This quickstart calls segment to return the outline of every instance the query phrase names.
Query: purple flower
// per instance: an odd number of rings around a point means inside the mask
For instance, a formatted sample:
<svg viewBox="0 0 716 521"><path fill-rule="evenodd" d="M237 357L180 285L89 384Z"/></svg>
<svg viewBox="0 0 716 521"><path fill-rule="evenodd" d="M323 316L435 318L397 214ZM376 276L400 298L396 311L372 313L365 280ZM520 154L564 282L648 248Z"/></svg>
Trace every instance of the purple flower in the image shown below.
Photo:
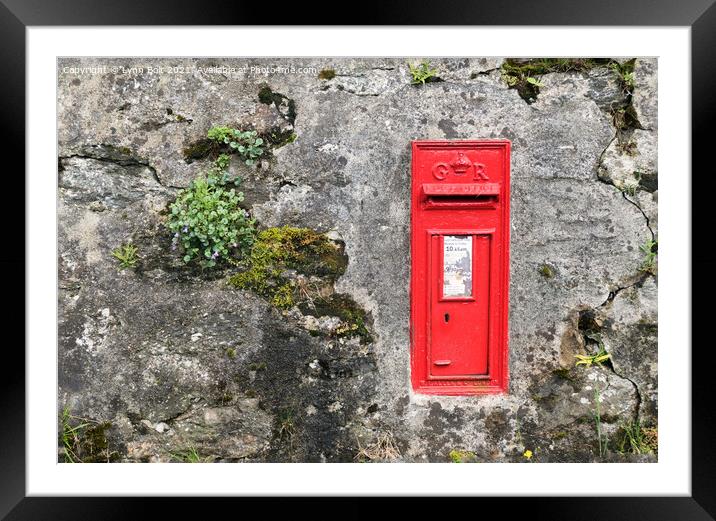
<svg viewBox="0 0 716 521"><path fill-rule="evenodd" d="M185 233L189 232L188 231L188 226L186 225L182 228L182 232Z"/></svg>
<svg viewBox="0 0 716 521"><path fill-rule="evenodd" d="M177 245L176 242L173 242L171 248L172 251L175 251L177 249Z"/></svg>
<svg viewBox="0 0 716 521"><path fill-rule="evenodd" d="M215 259L219 257L219 253L218 251L214 251L214 253L212 255L212 259Z"/></svg>
<svg viewBox="0 0 716 521"><path fill-rule="evenodd" d="M177 232L174 234L174 238L177 239L178 239L180 235L179 232Z"/></svg>

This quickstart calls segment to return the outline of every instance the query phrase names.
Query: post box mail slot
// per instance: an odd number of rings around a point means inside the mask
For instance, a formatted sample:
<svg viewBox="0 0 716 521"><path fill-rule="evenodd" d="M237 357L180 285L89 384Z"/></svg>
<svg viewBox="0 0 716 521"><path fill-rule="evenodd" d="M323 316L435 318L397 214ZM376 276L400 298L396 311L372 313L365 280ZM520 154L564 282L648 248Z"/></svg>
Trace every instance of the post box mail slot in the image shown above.
<svg viewBox="0 0 716 521"><path fill-rule="evenodd" d="M429 394L462 395L506 392L508 380L507 333L509 258L509 172L510 142L505 140L482 140L478 141L413 141L412 148L411 244L411 378L414 391Z"/></svg>

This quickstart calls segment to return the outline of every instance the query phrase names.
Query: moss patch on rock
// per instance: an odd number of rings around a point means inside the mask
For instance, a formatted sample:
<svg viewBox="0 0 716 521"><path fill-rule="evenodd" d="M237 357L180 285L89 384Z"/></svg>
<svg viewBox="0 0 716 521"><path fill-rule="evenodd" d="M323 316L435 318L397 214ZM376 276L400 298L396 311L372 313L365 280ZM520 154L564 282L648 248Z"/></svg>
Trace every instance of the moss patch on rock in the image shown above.
<svg viewBox="0 0 716 521"><path fill-rule="evenodd" d="M260 102L266 105L274 104L279 111L285 114L285 119L293 125L295 123L296 115L296 110L295 101L280 93L272 91L272 90L267 84L263 84L260 89L258 94L258 98ZM281 110L282 106L285 107L285 111Z"/></svg>
<svg viewBox="0 0 716 521"><path fill-rule="evenodd" d="M324 80L329 80L333 79L336 75L336 73L334 69L324 69L320 71L318 75L319 79Z"/></svg>
<svg viewBox="0 0 716 521"><path fill-rule="evenodd" d="M203 159L209 156L217 148L215 142L207 138L204 138L189 144L188 146L183 149L183 157L187 163L192 163L193 161Z"/></svg>
<svg viewBox="0 0 716 521"><path fill-rule="evenodd" d="M107 432L113 426L109 421L100 422L78 417L70 414L68 409L64 409L60 419L61 424L59 444L62 449L63 455L60 461L71 463L78 463L115 462L120 459L119 452L110 449Z"/></svg>
<svg viewBox="0 0 716 521"><path fill-rule="evenodd" d="M340 318L342 323L335 332L335 336L344 337L358 336L363 344L372 343L373 338L367 326L368 317L366 312L358 305L350 295L335 293L327 297L320 297L310 302L303 302L299 304L299 308L304 314L311 315L318 317L327 316L334 316Z"/></svg>
<svg viewBox="0 0 716 521"><path fill-rule="evenodd" d="M329 240L326 236L308 228L296 228L285 226L266 229L259 233L243 270L230 278L229 283L239 288L252 290L267 298L278 308L287 309L295 304L295 284L286 274L287 270L294 270L299 273L321 277L332 282L346 270L347 258L344 254L341 247Z"/></svg>
<svg viewBox="0 0 716 521"><path fill-rule="evenodd" d="M274 307L284 310L297 306L301 313L315 317L336 317L340 319L340 325L329 333L315 331L318 336L324 334L340 338L359 337L362 344L372 343L373 339L368 325L370 321L369 314L359 306L351 296L333 292L333 282L345 272L348 260L341 245L330 240L325 235L308 228L297 228L284 226L267 229L259 233L248 257L242 265L243 270L229 278L229 283L238 288L253 291L267 299ZM315 282L316 290L307 292L304 282L308 276Z"/></svg>
<svg viewBox="0 0 716 521"><path fill-rule="evenodd" d="M297 134L291 130L286 130L274 129L262 135L264 139L272 148L276 149L281 147L287 144L292 143L296 140Z"/></svg>
<svg viewBox="0 0 716 521"><path fill-rule="evenodd" d="M459 463L476 462L477 460L476 454L474 452L470 451L452 449L449 454L450 461L454 463Z"/></svg>

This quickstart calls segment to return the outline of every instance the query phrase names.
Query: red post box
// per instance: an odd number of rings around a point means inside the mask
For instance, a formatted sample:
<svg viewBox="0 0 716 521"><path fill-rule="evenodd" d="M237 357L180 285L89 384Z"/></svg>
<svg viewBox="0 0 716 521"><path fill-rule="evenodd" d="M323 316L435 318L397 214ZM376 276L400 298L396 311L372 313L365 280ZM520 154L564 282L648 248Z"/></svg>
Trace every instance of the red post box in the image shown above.
<svg viewBox="0 0 716 521"><path fill-rule="evenodd" d="M411 364L413 389L421 394L468 395L506 392L508 381L508 341L509 213L510 192L509 179L510 142L505 140L471 140L467 141L413 141L412 146L411 252Z"/></svg>

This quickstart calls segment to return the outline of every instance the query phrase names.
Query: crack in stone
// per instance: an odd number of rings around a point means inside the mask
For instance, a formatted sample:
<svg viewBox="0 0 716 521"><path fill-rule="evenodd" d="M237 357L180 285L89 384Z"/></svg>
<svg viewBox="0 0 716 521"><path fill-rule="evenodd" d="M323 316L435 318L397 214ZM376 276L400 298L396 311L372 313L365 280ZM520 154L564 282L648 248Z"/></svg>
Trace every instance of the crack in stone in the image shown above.
<svg viewBox="0 0 716 521"><path fill-rule="evenodd" d="M656 235L650 224L650 219L644 211L638 202L630 199L625 192L622 192L622 196L628 201L632 204L641 212L645 219L647 228L648 228L651 235L653 242L656 238Z"/></svg>
<svg viewBox="0 0 716 521"><path fill-rule="evenodd" d="M617 286L614 290L610 290L607 299L597 307L601 309L605 307L612 302L617 295L622 291L634 287L641 287L649 276L652 274L648 272L640 272L637 276L635 281L630 284L623 286Z"/></svg>
<svg viewBox="0 0 716 521"><path fill-rule="evenodd" d="M600 170L602 166L604 156L609 148L616 139L618 139L618 131L616 131L614 135L607 145L600 154L595 168L597 180L602 183L615 188L621 193L624 199L636 207L644 217L646 226L650 233L653 242L656 238L656 234L651 226L650 220L646 213L638 202L629 198L626 193L618 187L611 181L605 178L600 175Z"/></svg>
<svg viewBox="0 0 716 521"><path fill-rule="evenodd" d="M634 388L636 395L636 401L634 421L638 423L640 414L641 406L643 399L639 387L636 382L627 376L616 371L616 370L611 359L608 359L605 364L611 371L614 375L631 383ZM615 289L610 291L607 299L597 308L601 309L606 307L611 304L615 297L622 291L634 287L641 287L646 280L651 274L646 272L641 272L635 282L625 286L620 286Z"/></svg>
<svg viewBox="0 0 716 521"><path fill-rule="evenodd" d="M69 154L71 155L58 156L59 170L63 171L64 167L61 163L61 161L74 158L81 159L88 159L117 165L126 167L131 166L140 166L148 168L152 175L152 176L156 183L165 188L176 189L181 189L182 187L171 185L165 185L161 180L158 175L156 168L151 165L148 161L144 161L134 156L129 157L125 159L121 159L109 157L104 157L99 155L85 154Z"/></svg>

